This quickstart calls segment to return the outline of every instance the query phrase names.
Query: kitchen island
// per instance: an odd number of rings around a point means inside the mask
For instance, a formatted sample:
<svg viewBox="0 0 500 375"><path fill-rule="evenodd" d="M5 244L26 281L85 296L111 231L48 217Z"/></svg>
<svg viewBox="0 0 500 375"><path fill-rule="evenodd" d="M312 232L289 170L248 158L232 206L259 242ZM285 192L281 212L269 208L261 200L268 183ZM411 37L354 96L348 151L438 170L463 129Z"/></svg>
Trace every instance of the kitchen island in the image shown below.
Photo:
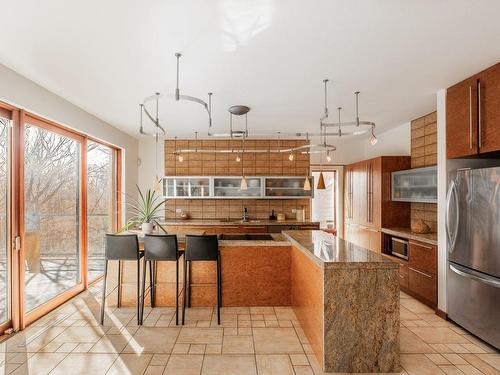
<svg viewBox="0 0 500 375"><path fill-rule="evenodd" d="M394 372L399 370L399 287L398 264L378 254L318 230L297 230L272 235L272 240L220 240L222 271L222 306L292 306L317 358L326 372ZM196 262L191 268L191 306L213 306L216 300L215 285L215 263ZM156 302L158 306L175 306L175 265L165 261L157 266ZM133 305L135 301L135 266L124 264L127 270L124 274L122 287L123 305Z"/></svg>

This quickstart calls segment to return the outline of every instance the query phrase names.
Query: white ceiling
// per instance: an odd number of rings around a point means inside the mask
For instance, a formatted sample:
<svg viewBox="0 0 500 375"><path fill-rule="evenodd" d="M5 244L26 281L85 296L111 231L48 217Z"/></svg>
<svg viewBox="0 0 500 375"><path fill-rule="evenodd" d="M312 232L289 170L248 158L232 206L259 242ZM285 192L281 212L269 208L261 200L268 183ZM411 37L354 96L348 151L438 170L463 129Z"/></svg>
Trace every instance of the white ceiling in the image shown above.
<svg viewBox="0 0 500 375"><path fill-rule="evenodd" d="M194 104L173 101L175 82L175 51L181 52L181 92L205 98L208 91L214 92L214 124L216 131L226 131L228 126L228 107L233 104L250 105L249 122L250 131L317 131L322 108L322 78L331 78L329 104L331 113L336 117L336 106L344 106L343 120L352 120L355 90L361 90L360 107L361 119L375 121L379 132L415 118L435 109L435 92L452 84L500 60L500 0L378 0L314 0L176 0L105 0L70 1L66 0L1 0L0 62L117 127L138 136L138 104L147 96L157 91L169 95L161 101L161 120L169 135L184 136L206 131L207 121L203 108Z"/></svg>

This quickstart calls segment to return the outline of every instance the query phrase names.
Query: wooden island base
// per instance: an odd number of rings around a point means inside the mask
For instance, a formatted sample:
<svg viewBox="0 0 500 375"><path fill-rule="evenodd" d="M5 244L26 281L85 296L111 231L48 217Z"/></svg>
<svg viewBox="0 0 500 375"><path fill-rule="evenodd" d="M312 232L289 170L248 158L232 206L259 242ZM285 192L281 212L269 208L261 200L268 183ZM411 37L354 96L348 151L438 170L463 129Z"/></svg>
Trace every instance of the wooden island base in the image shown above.
<svg viewBox="0 0 500 375"><path fill-rule="evenodd" d="M320 231L290 231L284 233L281 241L220 241L222 269L222 305L226 307L235 306L292 306L317 358L326 372L399 372L399 289L398 264L386 259L380 255ZM215 262L194 262L192 266L191 307L215 306L216 297L215 278ZM175 264L171 262L159 262L156 271L156 296L157 306L175 306ZM134 262L123 262L122 306L134 306L136 299L136 266ZM181 260L179 284L182 285L182 264Z"/></svg>

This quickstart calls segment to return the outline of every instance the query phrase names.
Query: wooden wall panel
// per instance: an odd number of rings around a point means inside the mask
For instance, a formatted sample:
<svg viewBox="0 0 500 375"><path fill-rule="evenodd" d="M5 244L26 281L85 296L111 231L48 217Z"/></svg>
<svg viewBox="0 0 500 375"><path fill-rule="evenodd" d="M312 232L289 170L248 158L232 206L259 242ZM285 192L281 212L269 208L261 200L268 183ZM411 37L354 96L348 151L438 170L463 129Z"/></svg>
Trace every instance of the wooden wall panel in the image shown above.
<svg viewBox="0 0 500 375"><path fill-rule="evenodd" d="M433 112L411 122L411 164L412 168L424 167L437 165L437 125L436 118L437 112ZM431 203L411 203L411 220L412 224L419 219L423 219L426 224L430 227L432 232L437 232L437 204Z"/></svg>
<svg viewBox="0 0 500 375"><path fill-rule="evenodd" d="M175 149L186 148L193 149L197 147L207 149L242 149L242 140L201 140L197 142L192 140L166 140L165 145L165 176L172 176L194 175L203 176L215 175L224 176L234 175L240 176L244 170L245 175L254 175L258 176L275 175L305 176L309 170L310 157L306 154L295 153L292 161L288 160L289 153L243 153L241 162L236 162L236 154L200 153L191 153L183 154L184 162L179 162L173 153ZM180 209L186 212L194 219L205 219L240 218L244 207L248 208L250 216L260 219L267 219L273 209L278 213L283 212L289 218L296 218L292 210L304 208L306 219L310 219L310 199L280 200L216 200L204 199L182 200L170 199L166 204L166 217L171 220L180 216L175 209ZM277 148L294 147L308 144L306 140L246 140L245 149L253 149L266 150Z"/></svg>

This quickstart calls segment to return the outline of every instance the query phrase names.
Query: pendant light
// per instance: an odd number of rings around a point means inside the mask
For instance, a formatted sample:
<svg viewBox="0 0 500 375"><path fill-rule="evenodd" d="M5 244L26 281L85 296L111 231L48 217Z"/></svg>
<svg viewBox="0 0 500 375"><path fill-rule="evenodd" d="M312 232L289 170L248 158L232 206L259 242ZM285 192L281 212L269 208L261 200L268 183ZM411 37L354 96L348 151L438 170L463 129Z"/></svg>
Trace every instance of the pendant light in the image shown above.
<svg viewBox="0 0 500 375"><path fill-rule="evenodd" d="M307 173L305 177L303 188L304 191L310 191L311 189L311 184L309 178L309 167L310 163L309 162L307 169ZM307 132L306 134L306 139L309 144L309 136Z"/></svg>
<svg viewBox="0 0 500 375"><path fill-rule="evenodd" d="M248 186L246 178L244 172L244 165L243 161L241 162L242 168L242 175L240 185L240 189L241 191L245 191L248 190ZM242 139L242 155L241 155L243 158L245 147L244 142L245 138L244 136Z"/></svg>
<svg viewBox="0 0 500 375"><path fill-rule="evenodd" d="M157 133L155 133L155 170L156 174L154 182L153 188L155 192L160 192L160 179L158 175L158 146L159 134Z"/></svg>
<svg viewBox="0 0 500 375"><path fill-rule="evenodd" d="M327 189L326 188L324 178L322 171L323 159L323 153L321 153L320 156L320 174L318 179L318 183L316 189L321 190ZM326 135L323 135L323 141L326 146ZM321 131L325 133L326 131L323 130L323 126L321 126Z"/></svg>

